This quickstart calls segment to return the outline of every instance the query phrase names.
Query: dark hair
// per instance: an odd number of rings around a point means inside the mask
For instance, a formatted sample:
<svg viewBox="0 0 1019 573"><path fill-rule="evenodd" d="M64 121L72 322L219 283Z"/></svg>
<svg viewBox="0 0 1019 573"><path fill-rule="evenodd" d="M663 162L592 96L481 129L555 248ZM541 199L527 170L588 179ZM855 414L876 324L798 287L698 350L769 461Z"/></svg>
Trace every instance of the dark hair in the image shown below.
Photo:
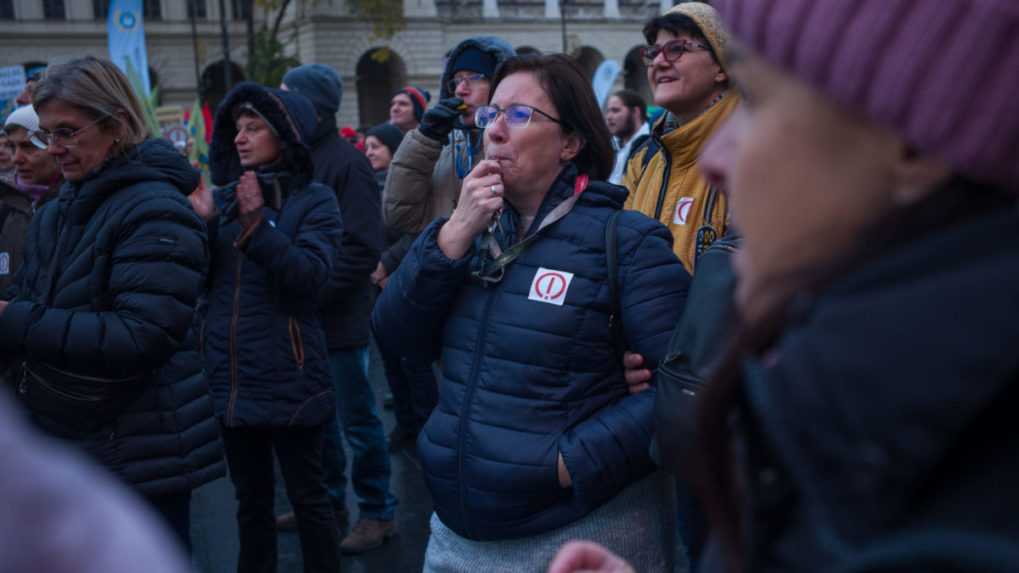
<svg viewBox="0 0 1019 573"><path fill-rule="evenodd" d="M611 144L611 138L589 81L574 60L562 54L518 56L507 59L497 70L493 79L490 93L494 94L500 82L512 74L525 72L534 74L552 102L561 122L561 127L566 133L580 135L583 145L574 161L580 173L586 173L595 180L604 180L610 175L614 162L614 151Z"/></svg>
<svg viewBox="0 0 1019 573"><path fill-rule="evenodd" d="M670 32L675 35L685 34L707 46L709 52L714 62L721 65L713 47L694 20L684 14L667 14L652 18L645 23L642 32L648 44L653 44L656 40L658 33L663 30Z"/></svg>
<svg viewBox="0 0 1019 573"><path fill-rule="evenodd" d="M613 97L619 98L624 106L628 108L638 108L640 111L641 120L646 122L647 118L646 102L637 92L627 89L623 89L612 94Z"/></svg>

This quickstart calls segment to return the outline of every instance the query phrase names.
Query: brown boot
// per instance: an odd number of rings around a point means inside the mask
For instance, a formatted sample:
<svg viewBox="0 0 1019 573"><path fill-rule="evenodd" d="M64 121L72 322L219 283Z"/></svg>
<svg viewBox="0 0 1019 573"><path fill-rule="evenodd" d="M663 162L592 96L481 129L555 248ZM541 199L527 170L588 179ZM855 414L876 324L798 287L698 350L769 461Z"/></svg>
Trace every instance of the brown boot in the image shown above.
<svg viewBox="0 0 1019 573"><path fill-rule="evenodd" d="M343 539L339 546L343 554L359 554L381 546L387 540L396 533L395 524L393 520L360 519L353 527L350 534Z"/></svg>

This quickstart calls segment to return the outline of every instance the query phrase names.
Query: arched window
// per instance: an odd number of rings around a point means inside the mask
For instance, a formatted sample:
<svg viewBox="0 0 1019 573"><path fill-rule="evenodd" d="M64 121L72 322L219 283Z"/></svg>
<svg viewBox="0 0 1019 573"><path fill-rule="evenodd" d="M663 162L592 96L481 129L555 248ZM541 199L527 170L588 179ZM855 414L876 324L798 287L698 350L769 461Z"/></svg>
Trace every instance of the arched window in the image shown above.
<svg viewBox="0 0 1019 573"><path fill-rule="evenodd" d="M393 50L384 47L371 49L360 57L356 67L356 85L359 108L359 120L361 125L370 126L387 121L389 117L389 106L392 96L406 84L406 66L402 58Z"/></svg>
<svg viewBox="0 0 1019 573"><path fill-rule="evenodd" d="M240 65L232 61L230 67L230 85L225 84L225 60L218 60L208 65L202 73L201 78L201 92L203 101L209 104L210 108L214 113L219 103L233 85L245 79L244 72Z"/></svg>

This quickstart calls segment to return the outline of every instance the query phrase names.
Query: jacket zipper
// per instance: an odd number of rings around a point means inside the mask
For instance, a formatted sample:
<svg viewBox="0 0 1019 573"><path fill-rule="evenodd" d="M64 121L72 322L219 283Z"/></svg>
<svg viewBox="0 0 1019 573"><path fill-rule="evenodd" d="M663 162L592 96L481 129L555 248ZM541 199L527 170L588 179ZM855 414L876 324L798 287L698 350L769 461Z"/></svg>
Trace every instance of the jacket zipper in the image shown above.
<svg viewBox="0 0 1019 573"><path fill-rule="evenodd" d="M466 485L464 477L464 453L466 437L467 415L469 411L477 383L477 378L486 337L487 323L496 292L493 288L489 293L480 324L480 329L467 388L461 408L458 427L458 478L460 494L460 507L463 518L464 528L469 537L470 528L468 522L466 507Z"/></svg>
<svg viewBox="0 0 1019 573"><path fill-rule="evenodd" d="M298 370L303 370L305 359L304 346L299 323L294 317L290 317L288 321L288 331L290 338L294 359Z"/></svg>
<svg viewBox="0 0 1019 573"><path fill-rule="evenodd" d="M244 257L238 252L235 279L232 314L231 319L229 337L230 375L230 391L228 403L226 420L228 426L233 422L234 412L236 404L238 391L238 363L236 342L239 319L240 302L239 298L241 281L241 273Z"/></svg>
<svg viewBox="0 0 1019 573"><path fill-rule="evenodd" d="M667 148L662 145L659 139L659 150L665 163L654 216L655 221L660 221L660 219L668 189L668 185L671 172L671 158Z"/></svg>

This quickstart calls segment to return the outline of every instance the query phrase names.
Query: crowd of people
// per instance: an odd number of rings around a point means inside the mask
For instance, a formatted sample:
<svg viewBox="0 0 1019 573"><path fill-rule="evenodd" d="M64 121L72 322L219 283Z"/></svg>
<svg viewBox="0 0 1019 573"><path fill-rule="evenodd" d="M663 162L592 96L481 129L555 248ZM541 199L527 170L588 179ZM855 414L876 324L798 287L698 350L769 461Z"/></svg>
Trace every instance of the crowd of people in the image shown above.
<svg viewBox="0 0 1019 573"><path fill-rule="evenodd" d="M518 54L506 40L486 35L464 39L447 52L435 103L426 89L408 85L392 96L389 121L357 131L337 127L344 87L336 69L314 62L287 71L281 85L236 84L215 111L209 157L211 186L172 144L149 135L139 100L116 65L91 56L50 68L27 86L0 139L0 358L10 400L0 400L8 465L0 475L12 512L0 522L10 564L46 555L49 571L182 571L190 545L192 491L228 474L236 492L240 572L277 570L277 531L297 530L305 572L339 572L342 555L373 551L397 533L390 455L405 449L417 457L434 507L423 561L426 573L521 572L1016 571L1017 443L1008 423L1019 398L1019 110L1016 105L1019 14L1010 0L899 0L845 4L715 0L683 2L644 23L642 57L658 118L635 91L616 91L600 105L583 70L566 54ZM51 547L19 530L17 521L45 499L42 523L62 533ZM368 380L371 341L378 347L391 397L376 396ZM293 512L276 512L275 479L281 475ZM387 436L378 410L380 399L392 402L396 426ZM981 85L979 102L959 85ZM104 549L81 558L97 537ZM358 511L347 499L348 474Z"/></svg>

